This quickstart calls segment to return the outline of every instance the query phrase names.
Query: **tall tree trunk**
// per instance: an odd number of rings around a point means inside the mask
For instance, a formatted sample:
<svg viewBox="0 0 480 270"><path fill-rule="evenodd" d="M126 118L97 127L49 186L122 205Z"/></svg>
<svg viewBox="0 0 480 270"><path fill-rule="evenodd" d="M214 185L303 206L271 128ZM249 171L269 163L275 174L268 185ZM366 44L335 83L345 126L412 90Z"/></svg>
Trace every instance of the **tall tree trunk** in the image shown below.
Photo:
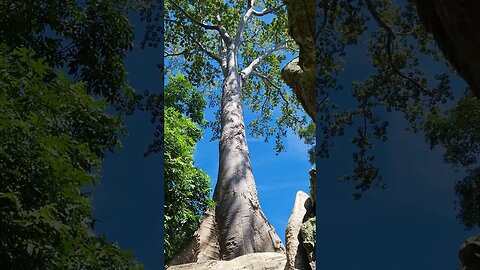
<svg viewBox="0 0 480 270"><path fill-rule="evenodd" d="M242 105L242 80L240 74L235 68L231 68L226 75L223 86L221 120L222 125L219 149L219 168L218 179L214 194L214 199L217 203L216 212L216 218L219 234L220 253L223 259L229 260L245 254L259 252L275 252L284 250L283 246L274 229L268 221L260 207L257 191L250 163L250 158L246 138L245 128Z"/></svg>
<svg viewBox="0 0 480 270"><path fill-rule="evenodd" d="M196 262L204 262L208 260L230 260L249 253L268 252L279 252L284 253L285 249L273 227L268 221L260 207L258 196L250 162L250 158L247 144L242 104L242 79L236 67L236 57L232 48L230 48L227 62L223 68L224 82L222 88L221 117L221 136L219 146L219 167L218 178L214 192L215 210L211 209L205 216L191 240L166 264L175 265Z"/></svg>

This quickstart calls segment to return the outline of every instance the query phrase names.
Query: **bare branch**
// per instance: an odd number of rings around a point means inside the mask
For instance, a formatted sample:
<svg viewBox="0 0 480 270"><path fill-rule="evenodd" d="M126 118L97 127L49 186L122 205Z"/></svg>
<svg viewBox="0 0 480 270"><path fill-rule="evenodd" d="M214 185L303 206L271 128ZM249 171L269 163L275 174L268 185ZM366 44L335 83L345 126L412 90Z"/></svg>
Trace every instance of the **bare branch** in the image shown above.
<svg viewBox="0 0 480 270"><path fill-rule="evenodd" d="M182 55L187 51L185 49L181 51L182 52L170 53L166 52L164 56L165 57L170 57Z"/></svg>
<svg viewBox="0 0 480 270"><path fill-rule="evenodd" d="M264 74L254 71L252 71L251 74L253 76L261 78L264 82L266 85L267 83L269 84L275 88L279 93L281 97L284 101L286 103L287 107L290 107L288 100L286 99L281 90L281 87L278 86L271 81L269 77Z"/></svg>
<svg viewBox="0 0 480 270"><path fill-rule="evenodd" d="M216 61L220 64L222 64L222 59L217 55L207 50L198 40L191 36L189 36L192 41L196 44L198 49L206 54L211 58Z"/></svg>
<svg viewBox="0 0 480 270"><path fill-rule="evenodd" d="M269 49L266 51L261 55L255 59L244 69L241 72L242 77L245 79L250 75L253 70L254 67L258 65L261 61L271 55L273 52L287 48L287 41L282 41Z"/></svg>
<svg viewBox="0 0 480 270"><path fill-rule="evenodd" d="M269 14L270 14L283 7L284 6L286 5L284 4L280 4L282 5L279 5L275 7L268 9L266 9L266 8L259 12L260 11L257 11L253 10L253 15L258 16L263 16Z"/></svg>
<svg viewBox="0 0 480 270"><path fill-rule="evenodd" d="M275 84L271 81L269 77L264 74L262 74L256 71L252 71L251 74L253 76L255 76L262 79L265 82L267 82L275 88L278 89L280 89L280 87Z"/></svg>
<svg viewBox="0 0 480 270"><path fill-rule="evenodd" d="M214 60L220 63L222 62L221 57L207 50L197 39L190 35L187 36L197 45L198 50L203 52L213 59ZM169 57L181 55L185 53L186 52L185 48L182 52L178 53L167 53L166 52L165 57ZM183 27L185 27L185 25L180 21L176 20L166 19L166 22L175 23Z"/></svg>
<svg viewBox="0 0 480 270"><path fill-rule="evenodd" d="M249 0L247 4L247 10L244 14L241 21L238 26L235 37L235 53L238 53L239 46L243 33L245 30L247 24L252 15L259 16L263 16L272 13L286 5L282 4L270 9L265 9L259 12L254 10L254 2L253 0Z"/></svg>
<svg viewBox="0 0 480 270"><path fill-rule="evenodd" d="M421 90L429 95L433 94L432 92L424 87L419 83L413 79L405 75L399 70L395 66L393 62L392 49L393 45L392 42L396 37L396 35L391 26L390 26L384 21L382 19L380 15L375 8L375 7L371 0L365 0L369 11L374 19L380 27L384 29L387 33L386 48L389 64L392 69L396 74L405 79L409 81L415 85Z"/></svg>
<svg viewBox="0 0 480 270"><path fill-rule="evenodd" d="M219 31L220 29L220 27L216 25L210 25L203 23L195 18L178 5L175 1L169 0L170 4L171 3L187 17L191 22L196 24L199 26L208 30L215 30Z"/></svg>
<svg viewBox="0 0 480 270"><path fill-rule="evenodd" d="M239 45L242 37L242 35L246 27L248 21L253 11L253 7L249 7L248 9L243 16L242 20L239 24L237 29L234 41L235 47L235 54L237 54L239 49ZM249 3L253 2L254 1L249 1Z"/></svg>
<svg viewBox="0 0 480 270"><path fill-rule="evenodd" d="M195 18L190 14L178 5L175 1L171 0L168 1L171 3L179 10L193 23L205 29L210 30L214 30L218 31L222 39L224 39L226 43L230 42L230 38L225 28L221 26L217 25L214 25L206 24Z"/></svg>

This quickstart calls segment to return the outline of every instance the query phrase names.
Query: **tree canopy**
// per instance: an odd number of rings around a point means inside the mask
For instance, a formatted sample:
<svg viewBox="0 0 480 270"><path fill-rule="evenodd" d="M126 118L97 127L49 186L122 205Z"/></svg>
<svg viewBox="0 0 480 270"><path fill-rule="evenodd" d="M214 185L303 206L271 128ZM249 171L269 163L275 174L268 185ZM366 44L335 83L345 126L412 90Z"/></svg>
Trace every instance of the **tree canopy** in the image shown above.
<svg viewBox="0 0 480 270"><path fill-rule="evenodd" d="M257 112L258 118L249 123L251 135L268 139L275 137L277 153L284 150L283 139L286 135L288 126L297 132L308 124L308 119L300 108L300 104L288 90L280 76L281 65L289 55L295 54L298 49L287 33L287 17L284 5L278 1L263 1L254 3L254 9L246 14L246 1L215 1L165 1L165 55L168 66L167 70L182 70L195 87L199 87L207 97L210 106L219 108L220 93L218 90L223 82L222 66L226 65L225 61L227 51L226 36L232 39L232 43L239 43L234 53L238 55L239 71L243 71L243 96L245 103L253 112ZM144 46L158 46L160 30L156 27L159 23L161 10L157 7L164 1L150 1L150 5L142 10L142 17L147 23L147 29L144 40ZM215 131L212 139L219 139L220 123L220 112L217 111L216 120L206 124ZM246 15L246 20L242 22L242 14ZM203 14L200 19L197 14Z"/></svg>
<svg viewBox="0 0 480 270"><path fill-rule="evenodd" d="M476 173L478 150L475 141L477 126L475 113L479 100L471 97L470 89L458 89L452 82L456 77L455 73L444 59L433 39L424 29L418 17L414 1L367 0L363 1L318 1L317 50L317 97L319 101L317 128L319 130L317 158L327 158L334 146L335 137L354 134L350 141L357 149L352 155L354 162L354 171L341 179L354 182L356 190L354 195L357 199L372 186L384 188L388 181L383 181L380 171L375 161L373 146L377 143L388 140L389 112L401 113L408 123L407 130L425 135L426 140L432 147L441 146L446 149L445 161L465 167L467 172L465 179L457 182L456 190L460 200L459 220L468 227L480 223L475 210L479 203L476 195L478 177ZM364 79L341 85L338 80L353 49L358 52L365 54L371 65L365 69L373 69L373 73ZM345 88L352 96L345 95ZM344 104L354 104L349 107ZM435 66L433 70L427 68Z"/></svg>
<svg viewBox="0 0 480 270"><path fill-rule="evenodd" d="M109 115L104 112L107 103L103 100L94 100L87 92L85 84L72 82L62 73L52 75L52 70L33 51L23 48L12 50L3 44L0 49L0 147L0 210L2 218L0 222L2 233L0 237L0 267L7 269L134 269L142 268L133 260L133 255L119 249L116 245L106 242L104 238L94 235L92 231L91 205L88 193L82 192L82 188L95 184L99 179L100 165L105 151L112 150L119 145L118 135L124 132L123 125L119 117Z"/></svg>
<svg viewBox="0 0 480 270"><path fill-rule="evenodd" d="M126 72L123 63L125 54L132 49L134 39L132 26L126 16L128 11L126 1L122 0L109 1L105 0L98 0L78 1L74 0L58 1L20 1L0 1L0 40L12 48L26 47L35 51L37 55L45 58L45 63L55 69L52 70L63 69L76 80L85 82L88 93L105 97L107 101L121 111L128 112L133 112L140 96L134 94L133 90L126 82Z"/></svg>

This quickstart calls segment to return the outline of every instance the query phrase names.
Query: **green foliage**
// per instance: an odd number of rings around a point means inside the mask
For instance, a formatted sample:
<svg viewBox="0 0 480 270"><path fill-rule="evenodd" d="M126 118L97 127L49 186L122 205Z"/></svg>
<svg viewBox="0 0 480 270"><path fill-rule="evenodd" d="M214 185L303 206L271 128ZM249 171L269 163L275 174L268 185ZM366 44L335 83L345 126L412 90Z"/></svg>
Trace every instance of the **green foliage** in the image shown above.
<svg viewBox="0 0 480 270"><path fill-rule="evenodd" d="M169 77L168 85L167 85L164 93L165 97L165 105L172 108L178 112L182 112L184 114L194 122L200 125L204 124L204 116L203 111L206 106L206 101L200 92L195 90L190 82L181 74L177 74L177 75Z"/></svg>
<svg viewBox="0 0 480 270"><path fill-rule="evenodd" d="M438 110L432 110L429 114L428 120L424 127L426 133L426 137L432 148L439 145L445 148L445 153L444 157L446 162L466 168L466 175L463 180L457 181L455 189L456 193L459 198L460 211L458 215L459 219L466 228L472 228L476 226L480 226L480 166L478 159L480 152L480 102L476 97L470 96L466 96L457 103L456 107L445 112Z"/></svg>
<svg viewBox="0 0 480 270"><path fill-rule="evenodd" d="M421 25L414 6L410 4L399 4L389 0L369 1L326 1L320 1L320 19L324 22L317 33L317 95L321 102L318 108L319 118L316 124L322 135L319 139L317 158L329 158L329 152L334 145L335 137L354 133L351 142L356 149L352 155L354 166L353 172L343 177L341 181L354 181L356 190L354 195L357 199L372 186L386 188L376 162L372 152L375 141L383 142L387 140L388 112L395 111L402 113L409 124L408 129L415 132L422 128L427 119L428 111L437 109L449 100L454 98L450 83L448 72L426 76L420 61L432 61L437 65L446 63L441 57L432 38L427 34ZM356 44L366 44L365 52L369 59L374 72L362 81L353 82L351 87L337 83L337 79L344 67L347 50L353 46L364 49L363 45ZM353 106L346 107L346 96L341 90L345 88L352 93Z"/></svg>
<svg viewBox="0 0 480 270"><path fill-rule="evenodd" d="M12 48L26 47L35 51L37 55L44 57L48 66L65 69L75 80L85 82L88 93L105 97L108 102L115 105L121 111L132 112L140 98L134 94L132 89L126 84L126 73L123 63L125 53L133 48L133 29L126 17L127 11L123 0L89 0L85 1L67 0L15 0L13 1L0 1L0 39Z"/></svg>
<svg viewBox="0 0 480 270"><path fill-rule="evenodd" d="M418 17L415 6L410 3L400 4L394 1L383 0L349 1L337 1L321 0L319 4L320 18L323 23L317 32L317 93L319 101L317 127L322 135L318 140L317 158L328 158L336 137L354 133L351 142L358 149L353 153L354 169L352 173L343 177L342 181L354 181L356 190L353 196L357 199L372 186L386 187L372 152L375 141L385 142L388 137L388 112L400 112L409 123L407 130L425 133L426 139L432 148L439 145L445 148L445 161L464 168L467 176L456 184L455 190L459 198L460 211L458 215L459 220L468 228L480 225L479 168L477 160L480 150L479 140L480 128L480 104L478 99L464 95L461 89L452 89L450 79L452 72L442 57L432 37L426 33ZM361 81L353 82L350 88L339 84L337 78L345 64L345 57L350 46L362 47L356 44L367 44L365 52L375 72ZM351 92L355 105L346 107L346 95L340 91L344 88ZM425 72L426 62L430 66L443 67L441 72ZM448 110L450 99L458 102L455 108Z"/></svg>
<svg viewBox="0 0 480 270"><path fill-rule="evenodd" d="M468 229L475 227L480 227L480 168L479 167L472 169L468 170L466 176L462 180L457 182L455 188L456 193L459 198L459 204L460 208L457 217L464 226Z"/></svg>
<svg viewBox="0 0 480 270"><path fill-rule="evenodd" d="M194 91L193 87L186 78L180 75L170 77L164 93L165 97L164 146L165 168L164 172L165 198L165 247L164 252L166 261L183 246L197 228L200 221L200 216L212 203L210 196L210 182L207 174L194 166L193 154L197 142L201 139L202 131L196 123L200 123L204 121L202 112L206 104L205 100L198 91Z"/></svg>
<svg viewBox="0 0 480 270"><path fill-rule="evenodd" d="M49 67L30 50L22 48L11 51L4 44L0 48L0 131L0 224L0 269L142 269L133 260L132 256L93 234L92 230L91 205L87 194L81 192L81 188L98 182L101 161L105 151L112 150L119 145L118 134L124 132L121 119L104 113L106 105L104 100L95 100L88 95L84 84L71 82L66 76L61 74L55 75Z"/></svg>
<svg viewBox="0 0 480 270"><path fill-rule="evenodd" d="M238 47L238 63L237 70L241 71L268 49L282 41L287 41L288 49L272 54L259 63L255 71L267 76L268 80L257 77L251 77L243 82L243 100L250 110L257 113L258 117L248 124L251 136L264 137L266 142L273 137L276 143L275 149L278 153L286 149L283 144L287 132L287 128L291 128L295 133L308 124L308 120L299 103L289 89L285 89L285 85L280 76L281 64L286 58L286 53L296 53L297 49L296 45L288 35L287 18L286 10L281 1L276 0L256 1L255 9L259 11L274 8L274 12L266 16L252 16L243 33L243 38ZM220 132L220 91L224 75L219 64L210 57L206 51L215 54L220 57L225 57L225 45L217 31L206 30L191 21L174 3L178 5L197 20L205 24L218 25L225 29L229 36L234 38L239 24L247 8L247 1L225 1L221 0L195 1L178 0L180 1L165 1L165 49L169 65L168 69L175 70L182 70L192 84L203 91L202 95L208 98L209 106L217 108L215 120L207 122L207 126L213 129L213 140L219 138ZM156 27L161 19L161 12L160 1L150 1L151 6L141 11L142 17L148 24L144 40L144 46L158 47L159 37L163 30Z"/></svg>

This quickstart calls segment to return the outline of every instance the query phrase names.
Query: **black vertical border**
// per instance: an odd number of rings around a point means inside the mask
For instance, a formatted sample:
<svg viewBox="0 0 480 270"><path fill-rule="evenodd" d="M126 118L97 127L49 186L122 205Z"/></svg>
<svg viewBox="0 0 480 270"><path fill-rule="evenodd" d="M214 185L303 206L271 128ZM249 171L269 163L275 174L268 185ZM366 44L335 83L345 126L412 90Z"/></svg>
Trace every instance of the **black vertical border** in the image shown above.
<svg viewBox="0 0 480 270"><path fill-rule="evenodd" d="M162 96L161 111L164 112L164 106L163 98L164 88L164 73L164 56L165 46L164 42L165 38L164 11L165 12L164 0L158 0L160 8L160 27L162 30L160 37L160 51L161 57L158 66L160 74L160 93ZM161 210L159 214L161 215L160 242L160 250L162 251L160 255L160 261L162 266L165 267L164 254L164 213L165 193L164 186L165 188L164 173L165 160L164 157L164 147L162 147L161 156L160 168L161 172L161 185L160 200ZM163 113L160 119L160 126L162 134L161 137L161 145L164 146L164 113Z"/></svg>
<svg viewBox="0 0 480 270"><path fill-rule="evenodd" d="M319 243L320 245L319 236L319 219L320 215L319 211L320 207L318 207L320 196L319 192L320 188L319 177L319 161L318 154L320 151L320 133L318 128L316 128L315 160L316 166L316 177L315 181L316 187L315 193L317 206L315 216L316 214L316 242L315 246L316 266L318 270L318 263L320 259L320 254ZM316 113L315 117L316 123L318 123L319 115L318 105L320 102L320 94L319 94L321 90L319 86L318 82L320 71L319 66L317 62L318 57L319 39L319 29L321 24L320 5L320 0L316 0L315 23L316 27L315 38L315 45L316 49L315 56L316 67L315 76L316 100Z"/></svg>

